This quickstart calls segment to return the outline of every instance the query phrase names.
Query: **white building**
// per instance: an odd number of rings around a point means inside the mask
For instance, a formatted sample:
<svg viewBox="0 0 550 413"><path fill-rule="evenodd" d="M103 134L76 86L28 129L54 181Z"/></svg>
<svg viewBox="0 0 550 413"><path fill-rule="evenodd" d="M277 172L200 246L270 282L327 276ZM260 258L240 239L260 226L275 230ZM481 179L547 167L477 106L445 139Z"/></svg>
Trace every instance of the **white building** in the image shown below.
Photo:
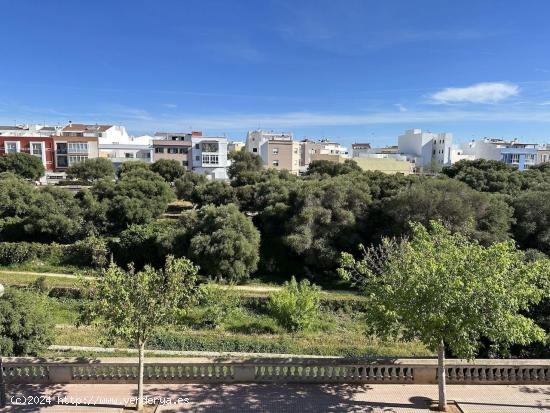
<svg viewBox="0 0 550 413"><path fill-rule="evenodd" d="M427 170L431 170L435 167L441 167L450 164L450 157L453 137L451 133L440 133L424 132L420 129L410 129L398 137L398 147L401 154L406 155L408 159L416 165L416 171L419 172Z"/></svg>
<svg viewBox="0 0 550 413"><path fill-rule="evenodd" d="M260 153L260 146L265 142L269 140L286 141L293 141L293 134L285 132L270 132L259 130L254 130L252 131L248 131L245 145L245 149L250 152L258 154Z"/></svg>
<svg viewBox="0 0 550 413"><path fill-rule="evenodd" d="M345 159L349 158L349 153L346 147L343 146L338 143L325 139L315 140L305 139L300 142L300 167L305 170L313 160L332 160L336 162L339 162Z"/></svg>
<svg viewBox="0 0 550 413"><path fill-rule="evenodd" d="M228 140L224 137L193 136L191 139L192 145L192 170L197 173L204 174L211 179L224 180L228 180L227 169L230 163L227 156Z"/></svg>

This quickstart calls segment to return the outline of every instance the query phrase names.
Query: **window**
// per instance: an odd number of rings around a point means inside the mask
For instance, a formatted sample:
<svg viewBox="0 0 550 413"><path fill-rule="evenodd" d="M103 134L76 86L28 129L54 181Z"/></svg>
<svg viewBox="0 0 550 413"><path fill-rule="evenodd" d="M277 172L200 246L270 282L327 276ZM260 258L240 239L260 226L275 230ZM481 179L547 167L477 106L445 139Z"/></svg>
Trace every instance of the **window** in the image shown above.
<svg viewBox="0 0 550 413"><path fill-rule="evenodd" d="M125 153L125 158L134 158L134 154L132 153Z"/></svg>
<svg viewBox="0 0 550 413"><path fill-rule="evenodd" d="M88 159L88 156L80 155L71 155L67 158L69 158L69 163L68 161L69 166L70 166L76 163L84 161Z"/></svg>
<svg viewBox="0 0 550 413"><path fill-rule="evenodd" d="M272 151L273 154L279 154L279 148L273 148Z"/></svg>
<svg viewBox="0 0 550 413"><path fill-rule="evenodd" d="M279 165L279 161L277 160L275 160L272 162L272 166L278 167Z"/></svg>
<svg viewBox="0 0 550 413"><path fill-rule="evenodd" d="M253 153L255 153L259 150L257 148L253 148L252 152L253 150Z"/></svg>
<svg viewBox="0 0 550 413"><path fill-rule="evenodd" d="M164 153L164 148L160 147L156 147L158 148L155 148L155 153Z"/></svg>
<svg viewBox="0 0 550 413"><path fill-rule="evenodd" d="M67 154L67 143L63 143L65 142L61 143L56 143L56 153L59 154Z"/></svg>
<svg viewBox="0 0 550 413"><path fill-rule="evenodd" d="M216 142L203 142L202 145L202 151L205 152L218 152L219 150L219 144Z"/></svg>
<svg viewBox="0 0 550 413"><path fill-rule="evenodd" d="M199 149L199 144L197 144L199 143L195 144L195 149Z"/></svg>
<svg viewBox="0 0 550 413"><path fill-rule="evenodd" d="M219 161L218 155L203 155L202 158L202 163L205 164L211 164L216 165L220 162Z"/></svg>
<svg viewBox="0 0 550 413"><path fill-rule="evenodd" d="M178 148L168 148L168 153L171 154L178 154Z"/></svg>
<svg viewBox="0 0 550 413"><path fill-rule="evenodd" d="M86 142L69 142L68 145L68 152L71 153L87 153L88 151L88 143Z"/></svg>
<svg viewBox="0 0 550 413"><path fill-rule="evenodd" d="M188 148L186 147L182 148L179 148L179 153L182 154L187 154L188 152Z"/></svg>
<svg viewBox="0 0 550 413"><path fill-rule="evenodd" d="M183 160L182 162L181 160L182 166L188 167L186 166L188 166L188 162L187 160Z"/></svg>
<svg viewBox="0 0 550 413"><path fill-rule="evenodd" d="M42 158L42 151L43 153L42 147L42 143L38 142L31 142L30 147L31 154L40 158Z"/></svg>
<svg viewBox="0 0 550 413"><path fill-rule="evenodd" d="M195 155L195 160L198 161L200 161L200 157L198 154L196 157Z"/></svg>
<svg viewBox="0 0 550 413"><path fill-rule="evenodd" d="M5 145L5 153L14 153L19 152L18 147L18 142L6 142Z"/></svg>

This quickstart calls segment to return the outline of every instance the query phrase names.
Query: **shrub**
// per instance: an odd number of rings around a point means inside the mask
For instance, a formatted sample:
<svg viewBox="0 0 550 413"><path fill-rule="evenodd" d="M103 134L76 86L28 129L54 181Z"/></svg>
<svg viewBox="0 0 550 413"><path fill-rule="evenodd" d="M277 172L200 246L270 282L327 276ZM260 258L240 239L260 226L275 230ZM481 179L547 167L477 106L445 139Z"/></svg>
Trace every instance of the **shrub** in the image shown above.
<svg viewBox="0 0 550 413"><path fill-rule="evenodd" d="M320 288L306 280L302 280L299 284L293 276L290 282L285 283L283 289L271 294L268 306L270 313L279 323L283 327L289 331L295 331L306 330L311 327L312 323L320 315L320 307L321 295Z"/></svg>
<svg viewBox="0 0 550 413"><path fill-rule="evenodd" d="M48 312L45 301L44 296L32 292L12 289L8 289L0 301L0 347L4 356L25 356L29 355L36 356L40 350L52 343L54 327Z"/></svg>
<svg viewBox="0 0 550 413"><path fill-rule="evenodd" d="M103 268L107 266L109 258L109 251L106 243L104 239L92 236L79 241L69 247L69 254L70 254L64 262L73 264L74 265L97 268Z"/></svg>
<svg viewBox="0 0 550 413"><path fill-rule="evenodd" d="M193 335L180 332L161 330L156 333L149 341L148 347L152 349L156 349L182 351L201 351L234 352L269 353L286 353L290 352L292 346L289 340L284 338L274 339L272 337L250 336L225 336L218 333L211 333L203 335Z"/></svg>
<svg viewBox="0 0 550 413"><path fill-rule="evenodd" d="M36 259L45 259L55 257L61 257L63 254L63 246L56 244L47 244L28 242L0 242L0 264L3 265L19 264L28 261Z"/></svg>
<svg viewBox="0 0 550 413"><path fill-rule="evenodd" d="M239 305L239 297L237 293L229 289L219 287L212 283L201 284L199 291L199 303L202 308L202 313L200 319L201 324L206 327L211 327L216 328L220 326L225 319L233 313Z"/></svg>

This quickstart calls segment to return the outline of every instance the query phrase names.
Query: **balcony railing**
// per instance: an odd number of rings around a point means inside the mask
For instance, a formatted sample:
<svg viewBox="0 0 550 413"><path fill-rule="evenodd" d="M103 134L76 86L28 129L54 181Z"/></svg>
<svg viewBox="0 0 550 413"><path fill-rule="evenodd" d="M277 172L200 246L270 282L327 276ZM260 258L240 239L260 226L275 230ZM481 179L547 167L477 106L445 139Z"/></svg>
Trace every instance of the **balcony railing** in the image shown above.
<svg viewBox="0 0 550 413"><path fill-rule="evenodd" d="M435 384L437 380L437 359L348 360L339 358L286 358L230 359L220 357L216 358L180 358L176 359L150 358L145 361L145 383L238 383L242 382L271 383L387 383L410 384ZM46 384L69 383L133 383L137 381L138 369L137 359L123 358L95 359L85 362L80 359L68 359L61 361L47 361L29 358L11 358L4 361L4 373L8 383L27 383ZM491 360L470 361L458 360L449 360L446 366L448 384L550 384L550 360Z"/></svg>

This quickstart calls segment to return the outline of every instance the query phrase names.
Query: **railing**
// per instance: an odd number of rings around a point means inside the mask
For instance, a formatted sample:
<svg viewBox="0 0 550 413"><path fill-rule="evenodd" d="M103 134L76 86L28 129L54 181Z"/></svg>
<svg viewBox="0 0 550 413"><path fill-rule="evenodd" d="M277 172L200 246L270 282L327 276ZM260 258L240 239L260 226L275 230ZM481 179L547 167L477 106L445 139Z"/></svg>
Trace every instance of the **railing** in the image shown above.
<svg viewBox="0 0 550 413"><path fill-rule="evenodd" d="M379 383L428 384L437 382L437 359L350 360L335 358L305 358L233 359L219 358L150 358L146 360L144 378L146 383L233 383L246 382L269 383ZM11 358L4 361L4 373L8 383L33 383L42 384L65 383L132 383L137 381L138 367L136 359L116 358L87 360L69 359L54 361L26 358ZM445 366L448 384L550 384L550 360L478 360L471 362L460 360L449 360Z"/></svg>

